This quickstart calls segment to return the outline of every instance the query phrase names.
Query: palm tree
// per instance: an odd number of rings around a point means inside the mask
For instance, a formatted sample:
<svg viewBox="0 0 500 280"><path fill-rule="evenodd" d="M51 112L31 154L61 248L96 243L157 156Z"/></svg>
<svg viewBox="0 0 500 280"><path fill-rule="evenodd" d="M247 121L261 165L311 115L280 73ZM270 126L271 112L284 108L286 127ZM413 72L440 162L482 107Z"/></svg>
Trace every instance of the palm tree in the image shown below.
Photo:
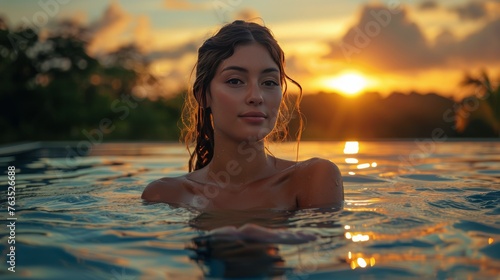
<svg viewBox="0 0 500 280"><path fill-rule="evenodd" d="M477 123L482 123L491 128L494 133L500 137L500 78L497 83L493 83L484 69L478 76L467 74L461 84L468 87L474 86L475 90L474 95L465 98L461 101L455 117L455 125L456 129L460 134L472 128L472 124Z"/></svg>

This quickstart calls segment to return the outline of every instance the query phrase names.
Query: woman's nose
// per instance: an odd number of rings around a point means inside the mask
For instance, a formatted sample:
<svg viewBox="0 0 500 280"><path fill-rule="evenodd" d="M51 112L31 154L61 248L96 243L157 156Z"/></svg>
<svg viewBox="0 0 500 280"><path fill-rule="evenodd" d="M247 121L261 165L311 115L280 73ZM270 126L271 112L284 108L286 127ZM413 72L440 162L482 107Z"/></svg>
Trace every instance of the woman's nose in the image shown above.
<svg viewBox="0 0 500 280"><path fill-rule="evenodd" d="M263 97L261 91L259 87L255 85L255 86L250 87L247 96L246 100L247 104L254 105L259 105L263 103Z"/></svg>

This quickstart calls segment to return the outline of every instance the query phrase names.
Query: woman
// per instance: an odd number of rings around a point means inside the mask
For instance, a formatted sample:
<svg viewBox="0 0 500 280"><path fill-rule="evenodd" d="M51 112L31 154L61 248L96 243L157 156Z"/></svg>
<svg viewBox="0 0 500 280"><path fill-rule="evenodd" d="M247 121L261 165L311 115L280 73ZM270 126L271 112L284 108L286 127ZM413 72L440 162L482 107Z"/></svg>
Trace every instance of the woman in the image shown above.
<svg viewBox="0 0 500 280"><path fill-rule="evenodd" d="M282 50L268 28L255 23L238 20L223 27L200 47L196 67L196 79L190 95L185 108L192 121L187 121L186 145L196 144L189 162L189 173L179 177L166 177L150 183L143 192L142 199L153 202L162 202L197 208L204 211L265 209L282 210L341 207L344 199L342 177L336 165L325 159L313 158L302 162L279 159L266 152L265 144L268 140L286 137L286 128L291 115L286 105L287 80L297 85L301 91L300 85L286 75L284 68L285 58Z"/></svg>

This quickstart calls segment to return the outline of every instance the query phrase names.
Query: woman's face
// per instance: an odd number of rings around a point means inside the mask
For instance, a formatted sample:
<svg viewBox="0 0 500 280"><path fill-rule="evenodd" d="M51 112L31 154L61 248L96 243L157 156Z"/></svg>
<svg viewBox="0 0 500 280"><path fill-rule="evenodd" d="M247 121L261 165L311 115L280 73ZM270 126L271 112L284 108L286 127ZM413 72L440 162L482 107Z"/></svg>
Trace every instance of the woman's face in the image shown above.
<svg viewBox="0 0 500 280"><path fill-rule="evenodd" d="M238 46L232 56L221 62L211 83L208 104L212 111L213 117L214 131L217 138L223 137L238 141L252 141L261 140L271 132L275 125L282 97L279 67L273 60L265 47L257 43Z"/></svg>

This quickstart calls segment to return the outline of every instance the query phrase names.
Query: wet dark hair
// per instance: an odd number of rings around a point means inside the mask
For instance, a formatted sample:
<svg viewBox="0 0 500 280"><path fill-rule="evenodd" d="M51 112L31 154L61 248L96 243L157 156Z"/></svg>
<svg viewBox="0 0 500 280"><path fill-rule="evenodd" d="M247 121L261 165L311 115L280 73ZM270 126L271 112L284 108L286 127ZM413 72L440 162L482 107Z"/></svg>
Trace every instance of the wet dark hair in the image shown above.
<svg viewBox="0 0 500 280"><path fill-rule="evenodd" d="M283 99L281 103L275 127L266 138L272 140L284 140L288 135L288 124L295 110L298 114L300 122L296 140L300 142L300 134L302 130L302 120L299 105L302 94L302 89L299 83L289 77L284 71L285 57L283 51L268 28L256 23L237 20L224 26L213 36L206 40L198 50L198 59L195 66L196 74L192 92L188 92L183 111L184 135L185 144L190 152L189 167L190 172L204 167L212 160L214 148L214 131L211 119L211 111L207 104L207 94L210 94L210 84L216 73L217 68L222 61L232 56L237 46L249 44L256 42L265 47L269 52L274 62L278 65L280 73L280 80L283 91ZM294 100L293 104L289 101L287 93L287 80L296 85L300 90L299 94ZM190 147L193 143L195 147L191 154Z"/></svg>

